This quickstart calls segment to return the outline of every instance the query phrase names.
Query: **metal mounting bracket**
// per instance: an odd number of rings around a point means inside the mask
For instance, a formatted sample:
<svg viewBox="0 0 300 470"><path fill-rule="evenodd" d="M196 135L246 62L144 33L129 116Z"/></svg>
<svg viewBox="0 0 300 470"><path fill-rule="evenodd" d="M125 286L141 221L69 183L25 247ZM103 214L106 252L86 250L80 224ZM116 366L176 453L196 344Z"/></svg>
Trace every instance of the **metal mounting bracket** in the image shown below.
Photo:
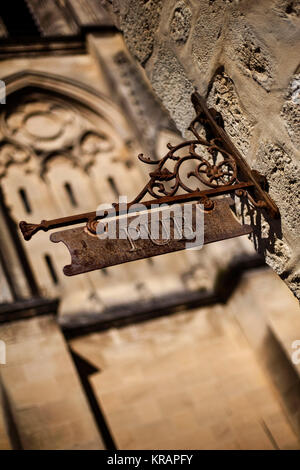
<svg viewBox="0 0 300 470"><path fill-rule="evenodd" d="M252 170L237 149L224 129L222 115L212 108L208 108L204 99L196 91L190 96L196 112L196 116L188 128L195 138L183 142L175 146L167 145L169 152L159 160L153 160L140 154L138 157L142 162L156 167L149 175L150 179L135 199L126 205L126 212L132 206L142 202L144 207L149 208L154 204L165 204L169 205L197 201L202 203L206 213L214 213L214 219L222 235L207 237L206 243L245 234L252 231L251 227L243 225L239 231L231 219L232 229L224 221L224 217L230 218L231 211L223 206L224 213L222 218L220 211L221 204L218 197L224 194L242 196L246 196L254 207L268 211L271 217L278 217L279 213L278 208L266 192L267 185L265 179L257 172ZM104 241L94 238L101 218L95 211L86 213L50 220L44 220L37 224L32 224L22 221L19 225L25 240L30 240L33 235L41 230L45 231L61 227L65 227L80 223L86 223L86 226L53 234L50 239L55 242L62 241L67 245L71 253L73 262L76 258L76 269L65 267L65 274L71 275L119 263L115 260L109 263L109 255L105 263L99 261L88 264L87 260L92 252L96 255L97 251L101 246L96 244ZM119 262L123 262L181 249L170 245L168 249L157 251L143 247L144 256L132 257ZM85 239L84 246L88 246L86 242L90 243L90 251L86 247L78 258L78 247L72 251L73 242L72 237L78 240ZM108 210L104 217L123 215L122 208L117 204L113 204L113 211ZM192 170L190 166L191 162L196 164ZM184 171L185 165L189 166L189 171ZM222 230L222 225L227 226L226 231ZM144 201L145 196L150 196L149 200ZM103 242L100 249L103 250Z"/></svg>

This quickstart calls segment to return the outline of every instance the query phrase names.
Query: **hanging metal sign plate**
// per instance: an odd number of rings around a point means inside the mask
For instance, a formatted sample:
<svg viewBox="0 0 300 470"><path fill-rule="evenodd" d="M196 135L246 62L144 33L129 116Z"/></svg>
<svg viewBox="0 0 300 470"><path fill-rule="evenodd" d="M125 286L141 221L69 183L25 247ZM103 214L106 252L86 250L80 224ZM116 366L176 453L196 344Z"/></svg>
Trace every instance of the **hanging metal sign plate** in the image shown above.
<svg viewBox="0 0 300 470"><path fill-rule="evenodd" d="M224 130L222 116L213 108L209 109L201 96L196 91L191 97L197 115L188 128L195 137L175 145L167 144L168 152L158 161L141 155L137 156L143 163L155 167L149 174L150 179L134 200L126 204L125 214L135 205L142 203L149 218L154 204L170 206L192 204L195 215L201 204L203 219L202 229L196 224L196 218L191 220L189 229L195 233L194 247L202 245L251 233L253 229L247 225L240 225L230 208L230 198L220 199L220 196L228 195L243 198L256 210L264 210L272 217L279 217L278 208L267 193L268 185L264 177L251 169ZM129 231L115 237L103 238L99 236L98 228L106 224L106 231L115 223L119 234L120 225L125 221L131 225L138 215L126 215L124 220L124 212L120 203L115 203L104 216L95 211L51 220L43 220L37 224L31 224L24 221L20 222L20 228L26 241L38 232L85 223L85 226L61 231L50 235L53 242L63 242L67 247L71 255L71 264L64 267L64 273L69 276L149 257L181 250L192 247L191 240L174 236L178 222L173 218L173 233L168 237L164 237L163 230L160 235L135 238ZM205 130L205 137L199 131L199 126ZM148 219L145 225L149 227ZM198 235L203 232L203 237Z"/></svg>
<svg viewBox="0 0 300 470"><path fill-rule="evenodd" d="M183 231L179 219L171 213L170 220L170 232L165 231L165 226L161 223L158 237L153 237L150 230L151 224L151 210L143 217L144 225L137 227L144 234L144 238L136 238L136 231L132 229L132 222L137 221L140 215L129 216L124 219L120 218L102 223L102 233L108 233L110 229L117 234L117 238L110 238L102 239L96 234L92 235L84 226L53 233L50 237L52 242L63 242L69 250L71 257L71 264L64 267L64 274L70 276L128 262L173 252L189 248L199 248L205 244L252 233L252 228L247 225L241 225L236 218L230 208L231 198L224 198L215 201L214 211L203 211L203 205L196 203L189 204L192 211L192 216L189 222L185 216Z"/></svg>

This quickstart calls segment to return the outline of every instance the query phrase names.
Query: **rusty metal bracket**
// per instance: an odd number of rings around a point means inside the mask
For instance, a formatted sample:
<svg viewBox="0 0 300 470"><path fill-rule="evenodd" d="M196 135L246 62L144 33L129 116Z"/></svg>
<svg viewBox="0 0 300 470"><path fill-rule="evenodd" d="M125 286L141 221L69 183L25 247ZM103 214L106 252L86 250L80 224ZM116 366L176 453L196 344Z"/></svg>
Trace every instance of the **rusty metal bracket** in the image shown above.
<svg viewBox="0 0 300 470"><path fill-rule="evenodd" d="M188 128L194 134L195 139L182 142L176 146L168 145L169 152L159 160L152 160L141 155L137 157L144 163L157 166L157 168L149 174L150 180L133 201L127 204L127 210L132 205L142 201L147 194L152 196L152 200L142 203L147 207L156 202L170 204L195 200L201 200L207 210L214 208L212 198L227 193L234 193L239 196L247 195L253 206L267 210L272 217L277 217L279 213L278 208L264 189L265 182L262 176L250 168L223 128L222 115L212 108L208 109L204 99L195 91L191 97L197 115ZM32 224L22 221L19 225L25 240L30 240L32 236L40 230L44 231L86 222L89 230L95 234L95 225L98 218L95 211L51 220L44 220L37 224ZM186 175L188 179L192 177L196 178L203 188L193 189L184 182L180 175L181 166L188 160L199 162L197 168ZM201 137L197 128L198 123L204 127L206 134L206 138ZM171 161L176 162L172 171L168 170L167 165ZM114 204L115 214L120 214L118 204ZM178 156L178 151L187 150L185 156ZM177 194L181 188L186 194Z"/></svg>
<svg viewBox="0 0 300 470"><path fill-rule="evenodd" d="M238 183L242 181L254 184L252 189L247 189L248 196L253 205L258 208L266 209L272 218L279 218L279 209L274 202L266 192L267 183L265 177L255 170L251 169L224 129L222 115L212 108L208 108L203 98L196 92L192 94L191 99L197 114L196 118L193 120L189 128L196 136L199 136L195 127L197 123L202 124L205 128L212 141L216 141L220 143L221 147L231 156L235 163L237 172L235 176L234 183ZM239 189L236 195L246 194Z"/></svg>
<svg viewBox="0 0 300 470"><path fill-rule="evenodd" d="M159 160L153 160L141 154L137 157L144 163L155 166L155 170L149 173L150 179L135 199L126 205L126 212L133 205L142 202L144 207L149 208L153 204L165 204L169 205L194 201L202 202L206 214L215 209L217 196L228 194L240 196L247 196L252 206L268 211L271 217L278 217L278 208L266 192L266 182L263 177L250 168L223 128L223 120L221 114L212 108L208 108L204 99L195 91L191 97L196 112L196 116L188 128L195 138L183 142L175 146L167 145L169 152ZM86 223L85 234L95 235L100 218L124 214L118 204L114 204L113 208L100 217L95 211L51 220L44 220L37 224L32 224L22 221L19 225L25 240L30 240L32 236L40 230L46 231L50 229L69 226L80 223ZM226 239L238 235L231 234L228 230L223 234ZM63 240L57 235L52 237L52 241ZM240 233L249 233L249 227L245 226L245 231ZM67 237L70 245L71 232ZM149 200L143 201L146 196L150 196ZM197 164L191 168L191 163ZM67 234L66 230L60 234ZM221 228L222 219L219 224Z"/></svg>

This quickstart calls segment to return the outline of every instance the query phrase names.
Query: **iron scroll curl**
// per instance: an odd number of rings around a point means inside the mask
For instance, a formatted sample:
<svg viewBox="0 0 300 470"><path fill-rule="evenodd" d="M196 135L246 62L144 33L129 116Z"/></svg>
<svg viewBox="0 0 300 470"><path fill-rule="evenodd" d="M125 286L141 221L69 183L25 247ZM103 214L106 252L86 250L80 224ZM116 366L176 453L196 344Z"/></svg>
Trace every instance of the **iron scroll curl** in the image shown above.
<svg viewBox="0 0 300 470"><path fill-rule="evenodd" d="M174 146L169 143L167 147L169 151L161 159L156 160L146 157L142 154L138 155L139 160L146 164L156 166L149 174L150 179L134 200L127 204L127 210L134 204L141 202L147 194L153 198L142 203L147 207L156 202L170 204L189 201L200 201L204 206L204 210L211 211L214 207L214 199L220 195L229 194L234 194L240 197L246 196L255 208L267 210L271 216L275 218L279 216L278 208L265 190L263 178L250 168L223 128L223 121L221 115L214 109L208 108L204 100L198 93L194 92L191 97L192 102L196 111L196 116L188 128L194 134L194 139L185 141ZM87 231L92 234L96 233L97 224L100 218L95 211L52 220L44 220L38 224L32 224L22 221L19 225L25 241L29 239L40 230L46 231L50 229L72 225L85 222ZM206 139L201 136L197 129L198 124L205 129ZM113 204L113 215L119 215L119 204ZM191 167L191 163L195 163L194 168ZM189 168L184 170L186 164Z"/></svg>

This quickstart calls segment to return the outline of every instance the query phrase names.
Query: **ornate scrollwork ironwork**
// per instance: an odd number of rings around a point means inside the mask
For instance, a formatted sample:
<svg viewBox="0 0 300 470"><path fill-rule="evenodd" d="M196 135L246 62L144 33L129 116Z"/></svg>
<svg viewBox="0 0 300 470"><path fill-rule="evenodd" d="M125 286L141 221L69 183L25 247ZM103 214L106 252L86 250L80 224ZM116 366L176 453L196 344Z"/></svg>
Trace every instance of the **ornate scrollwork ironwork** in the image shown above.
<svg viewBox="0 0 300 470"><path fill-rule="evenodd" d="M167 145L169 152L159 160L153 160L141 154L137 157L145 164L158 165L156 169L149 173L150 179L144 188L131 203L140 202L147 193L156 199L164 197L174 197L180 189L187 193L194 193L198 199L204 196L200 195L207 187L213 189L224 189L223 193L228 192L241 197L246 194L255 208L268 208L273 216L279 215L277 207L264 190L260 175L251 170L223 129L224 124L221 114L214 109L208 109L204 101L198 93L193 93L192 99L197 115L188 128L194 135L196 139L183 142L175 146ZM185 162L196 163L195 168L185 173L186 183L180 172ZM206 210L213 207L213 202L208 203L209 198L218 195L212 191L205 195L205 202L204 206ZM197 129L198 124L203 127L206 135L206 139L201 136ZM202 184L194 189L190 183L192 178ZM186 153L182 156L176 153L186 149ZM168 166L171 162L175 162L171 170ZM248 192L252 186L252 195Z"/></svg>
<svg viewBox="0 0 300 470"><path fill-rule="evenodd" d="M144 163L157 166L154 170L149 173L150 179L134 200L127 204L127 209L134 204L141 202L146 195L150 195L153 199L143 203L147 208L156 201L168 204L197 200L204 204L204 210L208 211L214 209L214 202L212 198L228 193L234 194L241 197L247 196L254 207L267 209L273 217L278 216L278 209L266 191L266 182L262 180L260 175L252 171L223 129L222 115L213 109L208 109L205 102L197 92L191 95L196 112L196 116L188 128L194 135L195 139L185 141L173 147L169 142L167 146L169 150L166 155L159 160L154 160L141 154L137 157ZM46 230L86 221L86 228L91 234L95 234L100 217L94 212L87 213L43 222L38 225L32 225L21 221L20 226L25 239L29 240L33 234L40 230ZM205 128L206 139L202 137L197 129L198 123ZM183 167L185 163L189 164L194 163L194 168L183 171ZM113 216L119 213L119 204L114 204ZM192 184L198 182L198 187L193 188Z"/></svg>
<svg viewBox="0 0 300 470"><path fill-rule="evenodd" d="M206 187L214 188L231 185L238 182L237 175L237 167L234 158L226 151L214 142L209 142L203 139L199 138L197 140L193 140L181 143L175 146L168 144L169 151L162 159L158 161L145 157L141 154L137 157L144 163L153 165L156 164L157 168L149 174L150 178L143 193L143 197L148 192L153 198L159 198L163 195L168 196L174 196L180 188L189 193L196 191L201 191L200 187L194 188L183 181L180 171L185 162L192 162L196 163L195 169L187 172L185 176L188 181L192 176ZM176 156L176 152L183 149L187 149L185 156ZM176 162L172 171L165 166L172 161ZM171 183L173 184L168 188L164 183ZM134 202L140 200L138 195Z"/></svg>

